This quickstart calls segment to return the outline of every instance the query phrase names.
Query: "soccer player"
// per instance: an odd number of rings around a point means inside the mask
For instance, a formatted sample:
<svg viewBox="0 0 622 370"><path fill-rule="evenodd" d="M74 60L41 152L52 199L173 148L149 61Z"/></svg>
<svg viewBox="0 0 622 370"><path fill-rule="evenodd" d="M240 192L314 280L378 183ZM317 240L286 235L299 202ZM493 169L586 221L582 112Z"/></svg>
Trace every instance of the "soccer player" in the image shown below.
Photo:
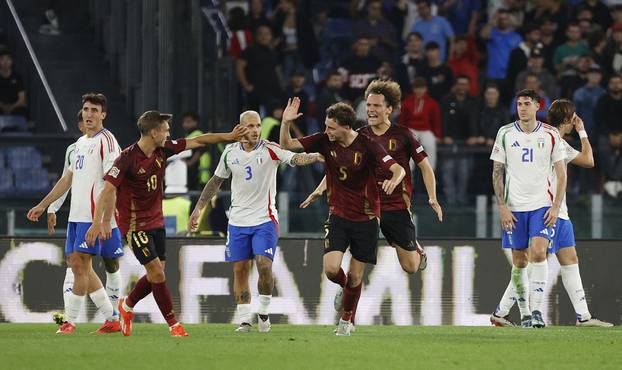
<svg viewBox="0 0 622 370"><path fill-rule="evenodd" d="M292 139L289 129L292 122L302 115L298 112L300 101L297 97L289 100L284 112L280 134L280 143L285 149L309 152L318 152L324 156L326 165L326 178L329 206L329 216L325 228L324 272L329 279L344 288L343 301L343 312L336 331L337 335L350 335L352 330L351 317L356 308L361 291L365 263L375 264L377 247L380 210L380 203L376 185L375 168L379 166L392 173L392 178L383 180L381 190L390 195L401 182L405 175L405 170L377 143L368 137L353 130L357 116L351 106L343 103L336 103L326 110L326 129L324 133L318 133L298 139ZM342 257L349 246L352 256L347 277L341 267Z"/></svg>
<svg viewBox="0 0 622 370"><path fill-rule="evenodd" d="M562 282L574 308L577 318L576 325L586 327L610 327L614 325L598 319L592 316L588 308L584 290L579 270L578 259L576 251L573 224L569 218L565 195L562 202L553 240L547 252L556 254L561 267ZM582 119L575 114L575 104L563 98L552 102L548 112L548 120L550 124L558 129L562 138L572 132L573 128L577 131L581 141L581 152L577 151L563 139L561 143L566 153L565 166L569 163L586 168L592 168L594 164L593 152ZM497 309L491 316L491 323L496 326L515 326L507 316L515 301L515 292L511 281ZM552 186L555 186L557 179L553 175Z"/></svg>
<svg viewBox="0 0 622 370"><path fill-rule="evenodd" d="M494 161L492 179L495 194L499 209L502 230L502 247L512 249L512 262L511 281L516 290L522 326L541 328L545 326L541 311L548 273L546 258L547 247L554 235L553 228L557 220L566 188L566 169L563 161L566 157L559 132L554 128L536 120L540 98L534 90L522 90L516 96L517 111L519 119L500 128L497 135L490 158ZM553 190L549 178L553 166L558 182ZM531 289L527 273L528 256L528 246L531 263Z"/></svg>
<svg viewBox="0 0 622 370"><path fill-rule="evenodd" d="M133 317L133 307L143 298L152 292L159 309L167 322L172 336L187 336L185 329L176 319L169 290L166 285L164 266L166 260L164 219L162 211L163 183L167 158L180 152L219 142L237 140L246 130L238 126L232 132L225 134L203 134L190 139L169 140L169 122L171 115L152 110L142 114L137 123L141 135L138 141L124 150L104 177L104 187L96 203L92 226L87 233L87 243L93 243L98 236L105 240L109 238L111 233L108 221L113 215L116 196L116 208L119 213L119 227L136 258L146 268L146 275L139 279L131 293L125 298L119 300L118 309L121 316L121 330L125 336L131 335L131 321Z"/></svg>
<svg viewBox="0 0 622 370"><path fill-rule="evenodd" d="M231 176L231 201L225 256L226 262L233 262L234 282L234 293L241 324L235 331L248 333L251 329L251 322L249 278L253 258L259 274L258 285L259 300L258 319L258 332L270 332L269 308L273 287L272 262L276 252L278 237L278 215L275 203L277 169L281 163L296 166L308 165L324 159L320 154L293 153L272 142L260 139L261 127L261 118L256 111L245 111L240 116L240 124L248 129L248 133L242 142L229 144L224 150L213 177L208 181L190 218L189 227L192 232L197 229L202 210L217 192L224 181Z"/></svg>
<svg viewBox="0 0 622 370"><path fill-rule="evenodd" d="M35 222L45 209L72 188L70 211L65 252L69 259L73 275L73 286L71 292L66 292L65 321L56 332L60 334L72 334L75 330L75 323L87 293L107 320L97 333L112 333L120 330L119 322L109 296L117 296L121 285L118 258L123 255L123 248L119 231L113 219L108 227L112 230L112 238L89 245L85 241L86 234L93 221L94 201L103 187L103 176L111 167L120 152L120 148L112 133L102 126L107 110L107 100L103 94L89 93L82 97L82 116L87 133L76 141L70 167L45 198L28 212L28 218ZM101 255L105 260L107 275L107 286L105 290L99 278L92 268L92 259L93 255ZM71 274L65 278L71 282Z"/></svg>

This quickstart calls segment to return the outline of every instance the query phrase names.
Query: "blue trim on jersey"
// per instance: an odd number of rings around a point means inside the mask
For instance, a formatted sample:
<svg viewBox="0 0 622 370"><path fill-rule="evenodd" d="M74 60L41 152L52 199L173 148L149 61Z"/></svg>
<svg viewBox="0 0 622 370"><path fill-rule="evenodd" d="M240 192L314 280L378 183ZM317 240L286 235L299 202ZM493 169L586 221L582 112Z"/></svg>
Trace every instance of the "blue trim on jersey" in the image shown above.
<svg viewBox="0 0 622 370"><path fill-rule="evenodd" d="M257 143L256 142L256 146L251 150L253 151L257 149L263 142L263 139L259 139ZM240 144L240 148L242 151L246 151L245 150L242 143L240 141L239 146Z"/></svg>
<svg viewBox="0 0 622 370"><path fill-rule="evenodd" d="M523 132L525 132L520 128L520 124L519 126L518 121L515 121L514 124L515 127L518 131Z"/></svg>
<svg viewBox="0 0 622 370"><path fill-rule="evenodd" d="M278 239L278 231L277 226L273 221L269 221L256 226L242 227L235 226L228 224L228 230L225 251L225 260L228 262L233 262L252 259L257 255L261 255L270 258L272 261L276 251Z"/></svg>
<svg viewBox="0 0 622 370"><path fill-rule="evenodd" d="M530 239L537 237L542 237L552 241L555 234L555 232L552 227L547 227L544 222L544 216L546 212L550 207L543 207L534 211L518 212L511 212L517 219L514 230L510 232L504 230L502 234L502 244L503 248L508 248L520 250L528 248Z"/></svg>
<svg viewBox="0 0 622 370"><path fill-rule="evenodd" d="M91 137L92 138L96 137L97 136L103 132L106 131L106 128L102 128L101 130L96 133L96 134Z"/></svg>
<svg viewBox="0 0 622 370"><path fill-rule="evenodd" d="M112 234L110 239L102 241L98 238L93 246L88 246L85 240L86 234L92 223L88 222L69 222L67 228L67 234L65 250L66 257L72 253L77 252L86 253L94 255L100 255L109 258L117 258L124 255L121 234L118 228L112 229Z"/></svg>
<svg viewBox="0 0 622 370"><path fill-rule="evenodd" d="M576 240L575 242L573 223L569 220L559 219L554 230L555 232L553 240L547 251L547 252L552 254L557 253L560 249L570 247L576 246Z"/></svg>
<svg viewBox="0 0 622 370"><path fill-rule="evenodd" d="M533 132L537 132L542 126L542 123L539 121L537 121L537 123L536 127L533 131Z"/></svg>

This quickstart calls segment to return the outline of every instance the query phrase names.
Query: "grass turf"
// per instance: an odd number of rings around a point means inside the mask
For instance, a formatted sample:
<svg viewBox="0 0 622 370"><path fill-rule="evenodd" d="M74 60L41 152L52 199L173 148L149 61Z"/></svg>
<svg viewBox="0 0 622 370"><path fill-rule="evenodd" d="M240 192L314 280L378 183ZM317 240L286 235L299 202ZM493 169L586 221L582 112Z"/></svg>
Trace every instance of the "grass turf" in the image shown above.
<svg viewBox="0 0 622 370"><path fill-rule="evenodd" d="M425 327L359 326L352 337L335 337L330 326L309 326L273 325L271 333L241 333L235 333L233 325L211 324L185 326L191 336L186 338L171 338L165 325L147 324L134 324L132 337L123 337L120 333L104 335L88 334L98 326L90 324L79 324L77 334L64 336L55 335L56 326L51 324L0 324L0 366L4 369L193 369L356 369L454 368L537 369L597 369L620 368L622 364L622 329L559 327L548 327L544 329L531 329L480 327Z"/></svg>

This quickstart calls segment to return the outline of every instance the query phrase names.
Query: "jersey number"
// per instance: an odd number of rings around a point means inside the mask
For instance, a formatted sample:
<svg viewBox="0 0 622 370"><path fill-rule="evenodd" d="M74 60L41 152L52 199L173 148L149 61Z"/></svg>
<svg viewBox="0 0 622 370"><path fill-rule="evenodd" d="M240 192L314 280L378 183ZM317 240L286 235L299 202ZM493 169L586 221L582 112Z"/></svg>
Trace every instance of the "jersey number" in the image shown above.
<svg viewBox="0 0 622 370"><path fill-rule="evenodd" d="M76 169L82 169L83 167L84 159L84 155L78 155L76 159Z"/></svg>
<svg viewBox="0 0 622 370"><path fill-rule="evenodd" d="M348 178L348 175L347 170L345 166L340 166L339 169L339 180L344 181Z"/></svg>
<svg viewBox="0 0 622 370"><path fill-rule="evenodd" d="M523 148L522 161L523 162L533 162L533 149L529 148Z"/></svg>
<svg viewBox="0 0 622 370"><path fill-rule="evenodd" d="M248 166L245 166L245 168L247 175L245 178L247 181L251 179L253 175L252 172L252 167Z"/></svg>
<svg viewBox="0 0 622 370"><path fill-rule="evenodd" d="M148 191L155 191L157 188L157 175L153 175L147 179L147 185Z"/></svg>

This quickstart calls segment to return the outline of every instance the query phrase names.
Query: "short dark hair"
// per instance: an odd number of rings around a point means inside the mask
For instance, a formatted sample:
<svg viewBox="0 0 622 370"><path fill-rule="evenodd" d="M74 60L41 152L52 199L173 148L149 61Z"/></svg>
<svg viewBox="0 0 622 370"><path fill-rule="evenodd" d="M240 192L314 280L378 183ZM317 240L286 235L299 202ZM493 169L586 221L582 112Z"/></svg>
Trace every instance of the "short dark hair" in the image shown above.
<svg viewBox="0 0 622 370"><path fill-rule="evenodd" d="M160 127L165 121L170 121L173 115L169 114L163 114L156 110L151 110L143 113L139 118L137 122L137 125L141 135L147 135L152 129L156 129Z"/></svg>
<svg viewBox="0 0 622 370"><path fill-rule="evenodd" d="M457 76L455 80L456 80L457 83L457 80L461 79L465 79L469 82L471 82L471 78L467 75L463 74L461 74Z"/></svg>
<svg viewBox="0 0 622 370"><path fill-rule="evenodd" d="M455 36L454 41L457 42L461 41L468 42L468 36L465 34L462 34Z"/></svg>
<svg viewBox="0 0 622 370"><path fill-rule="evenodd" d="M434 41L429 41L431 42L426 43L424 48L425 50L425 51L437 49L440 49L440 47L438 43Z"/></svg>
<svg viewBox="0 0 622 370"><path fill-rule="evenodd" d="M559 126L567 120L571 118L576 111L575 104L571 101L567 99L558 99L553 101L548 109L547 118L549 124L555 127Z"/></svg>
<svg viewBox="0 0 622 370"><path fill-rule="evenodd" d="M199 120L199 115L195 112L193 111L189 111L184 113L181 115L181 120L183 121L184 119L188 117L198 122Z"/></svg>
<svg viewBox="0 0 622 370"><path fill-rule="evenodd" d="M516 94L516 98L517 100L521 97L526 97L530 98L536 102L540 103L540 97L538 93L534 90L530 89L523 89Z"/></svg>
<svg viewBox="0 0 622 370"><path fill-rule="evenodd" d="M393 81L389 80L388 81L382 80L373 80L368 86L366 90L364 95L366 99L371 94L376 94L383 95L386 104L391 107L395 110L399 110L400 106L401 98L401 90L399 84Z"/></svg>
<svg viewBox="0 0 622 370"><path fill-rule="evenodd" d="M416 88L427 87L427 81L424 77L418 76L413 79L412 84L413 88Z"/></svg>
<svg viewBox="0 0 622 370"><path fill-rule="evenodd" d="M88 102L92 104L99 105L100 105L102 109L102 113L107 111L107 99L105 95L100 93L98 93L90 92L83 95L81 99L82 99L82 103L84 106L84 103Z"/></svg>
<svg viewBox="0 0 622 370"><path fill-rule="evenodd" d="M343 102L339 102L329 106L326 110L326 117L333 120L341 126L345 126L354 127L356 120L356 113L353 108L349 105Z"/></svg>
<svg viewBox="0 0 622 370"><path fill-rule="evenodd" d="M327 74L326 80L333 76L338 75L336 76L341 76L341 73L336 69L331 69Z"/></svg>
<svg viewBox="0 0 622 370"><path fill-rule="evenodd" d="M416 0L415 3L417 5L421 4L419 3L424 3L429 6L431 6L431 1L429 0Z"/></svg>
<svg viewBox="0 0 622 370"><path fill-rule="evenodd" d="M416 31L409 32L406 38L406 42L407 40L414 36L415 37L419 39L419 40L423 40L423 38L422 34Z"/></svg>

